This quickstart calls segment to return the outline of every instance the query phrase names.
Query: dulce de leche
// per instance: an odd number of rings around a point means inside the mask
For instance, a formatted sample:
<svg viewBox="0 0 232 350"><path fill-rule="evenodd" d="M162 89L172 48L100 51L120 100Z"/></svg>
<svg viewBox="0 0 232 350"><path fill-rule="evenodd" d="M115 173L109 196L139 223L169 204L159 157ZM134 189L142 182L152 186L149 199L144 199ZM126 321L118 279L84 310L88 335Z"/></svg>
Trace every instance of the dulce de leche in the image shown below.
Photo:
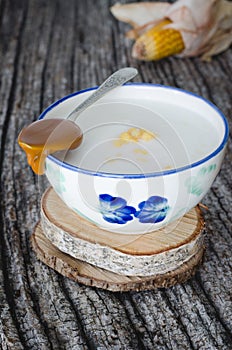
<svg viewBox="0 0 232 350"><path fill-rule="evenodd" d="M20 133L18 138L18 142L21 147L25 152L27 156L27 160L32 169L36 174L41 175L45 172L45 160L48 155L57 151L73 149L77 148L81 144L83 137L82 132L78 125L74 122L70 120L66 119L43 119L37 121L22 129Z"/></svg>

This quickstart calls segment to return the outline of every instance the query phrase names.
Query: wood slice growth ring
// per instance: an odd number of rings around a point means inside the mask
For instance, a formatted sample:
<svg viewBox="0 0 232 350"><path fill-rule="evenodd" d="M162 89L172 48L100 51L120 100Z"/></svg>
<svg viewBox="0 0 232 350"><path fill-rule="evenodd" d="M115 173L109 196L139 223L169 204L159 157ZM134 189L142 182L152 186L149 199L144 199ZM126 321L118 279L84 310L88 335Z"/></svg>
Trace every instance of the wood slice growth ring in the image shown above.
<svg viewBox="0 0 232 350"><path fill-rule="evenodd" d="M33 248L38 258L57 271L64 275L82 283L114 291L142 290L160 287L166 287L183 282L193 275L202 258L204 249L203 242L203 234L204 222L199 208L194 208L180 220L160 230L141 235L128 235L112 233L98 228L84 219L68 208L52 189L48 189L43 196L41 203L41 221L36 227L31 239Z"/></svg>

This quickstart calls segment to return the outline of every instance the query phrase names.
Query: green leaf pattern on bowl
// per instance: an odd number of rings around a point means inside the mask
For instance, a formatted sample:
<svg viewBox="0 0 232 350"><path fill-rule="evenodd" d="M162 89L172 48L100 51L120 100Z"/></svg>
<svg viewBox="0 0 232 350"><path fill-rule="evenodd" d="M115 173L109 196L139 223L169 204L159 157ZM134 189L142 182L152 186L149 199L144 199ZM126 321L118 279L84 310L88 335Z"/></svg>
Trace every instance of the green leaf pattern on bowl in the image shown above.
<svg viewBox="0 0 232 350"><path fill-rule="evenodd" d="M54 190L60 195L62 195L62 193L66 192L65 181L65 176L59 171L57 171L57 168L52 166L51 164L46 164L46 170L48 178L51 178L52 180Z"/></svg>
<svg viewBox="0 0 232 350"><path fill-rule="evenodd" d="M215 171L216 167L216 164L212 164L207 167L204 167L200 169L196 175L197 176L190 177L186 180L185 184L187 188L188 193L198 196L199 196L203 193L204 189L204 185L205 177L213 171Z"/></svg>

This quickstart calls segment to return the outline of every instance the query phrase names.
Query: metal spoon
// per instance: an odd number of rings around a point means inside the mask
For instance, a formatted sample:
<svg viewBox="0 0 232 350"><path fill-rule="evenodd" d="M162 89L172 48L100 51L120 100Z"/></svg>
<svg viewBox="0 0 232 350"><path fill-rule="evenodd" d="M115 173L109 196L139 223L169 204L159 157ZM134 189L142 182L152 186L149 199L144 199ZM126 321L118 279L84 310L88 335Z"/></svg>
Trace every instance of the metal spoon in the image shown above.
<svg viewBox="0 0 232 350"><path fill-rule="evenodd" d="M67 119L69 119L73 121L75 121L80 114L81 113L90 106L102 97L107 93L117 87L122 85L136 76L138 73L137 69L131 67L128 67L120 69L107 78L98 88L95 92L94 92L85 100L79 105L68 115Z"/></svg>

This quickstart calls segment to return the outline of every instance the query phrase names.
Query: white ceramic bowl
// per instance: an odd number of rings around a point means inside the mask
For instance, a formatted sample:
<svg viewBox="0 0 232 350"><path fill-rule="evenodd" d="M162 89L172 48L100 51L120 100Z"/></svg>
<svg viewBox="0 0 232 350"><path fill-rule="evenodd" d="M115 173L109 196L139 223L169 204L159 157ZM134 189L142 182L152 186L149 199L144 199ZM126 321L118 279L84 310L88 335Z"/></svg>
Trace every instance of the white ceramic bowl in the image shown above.
<svg viewBox="0 0 232 350"><path fill-rule="evenodd" d="M82 146L73 151L61 152L48 156L46 162L46 176L57 193L66 204L78 214L103 229L119 233L135 234L153 231L179 218L200 202L212 184L221 166L228 137L228 125L224 116L213 104L198 96L176 88L147 84L126 84L112 91L80 115L76 121L85 134ZM95 87L69 95L51 105L42 114L39 118L54 118L67 116L75 107L92 93ZM127 142L125 136L129 129L135 142ZM141 134L145 129L149 134Z"/></svg>

